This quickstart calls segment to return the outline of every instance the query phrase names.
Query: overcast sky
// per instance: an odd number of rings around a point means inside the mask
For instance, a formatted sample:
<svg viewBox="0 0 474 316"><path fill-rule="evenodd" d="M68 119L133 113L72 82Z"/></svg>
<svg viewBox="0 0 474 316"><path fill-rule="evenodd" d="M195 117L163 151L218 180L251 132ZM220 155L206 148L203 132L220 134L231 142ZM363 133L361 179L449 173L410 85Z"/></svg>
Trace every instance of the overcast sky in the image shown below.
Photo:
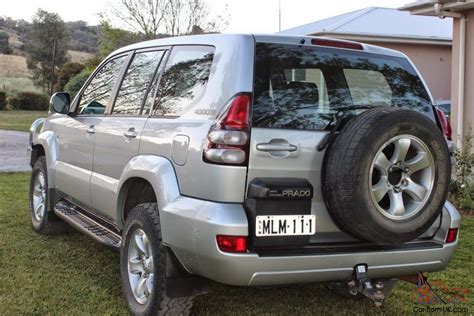
<svg viewBox="0 0 474 316"><path fill-rule="evenodd" d="M281 0L282 22L282 30L352 11L372 6L397 8L415 0L334 0L330 1L314 0ZM7 1L3 0L0 11L0 15L9 16L16 19L21 18L29 21L38 8L57 13L66 21L83 20L93 25L98 24L100 13L107 11L114 0L17 0ZM212 13L219 14L223 9L224 5L228 5L231 18L230 24L224 32L229 33L272 33L278 31L278 0L207 0Z"/></svg>

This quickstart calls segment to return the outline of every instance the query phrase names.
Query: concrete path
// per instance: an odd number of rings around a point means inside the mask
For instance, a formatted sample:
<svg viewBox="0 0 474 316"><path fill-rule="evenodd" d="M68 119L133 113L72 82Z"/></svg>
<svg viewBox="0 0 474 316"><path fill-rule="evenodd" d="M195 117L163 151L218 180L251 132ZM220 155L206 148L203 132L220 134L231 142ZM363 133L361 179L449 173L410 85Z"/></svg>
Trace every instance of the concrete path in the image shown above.
<svg viewBox="0 0 474 316"><path fill-rule="evenodd" d="M29 133L16 131L0 130L0 172L17 172L30 171L31 169L29 165L29 156L27 150L29 139Z"/></svg>

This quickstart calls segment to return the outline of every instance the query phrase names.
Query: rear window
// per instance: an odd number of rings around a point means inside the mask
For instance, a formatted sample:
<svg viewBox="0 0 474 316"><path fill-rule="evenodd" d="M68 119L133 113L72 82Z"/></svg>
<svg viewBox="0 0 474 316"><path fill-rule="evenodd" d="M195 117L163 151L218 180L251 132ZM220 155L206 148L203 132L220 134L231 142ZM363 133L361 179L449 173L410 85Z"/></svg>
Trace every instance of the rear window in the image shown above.
<svg viewBox="0 0 474 316"><path fill-rule="evenodd" d="M339 49L263 43L258 43L256 47L256 60L254 90L253 127L325 130L333 120L341 107L354 106L394 106L412 109L432 116L432 108L429 96L415 70L407 60L402 58Z"/></svg>

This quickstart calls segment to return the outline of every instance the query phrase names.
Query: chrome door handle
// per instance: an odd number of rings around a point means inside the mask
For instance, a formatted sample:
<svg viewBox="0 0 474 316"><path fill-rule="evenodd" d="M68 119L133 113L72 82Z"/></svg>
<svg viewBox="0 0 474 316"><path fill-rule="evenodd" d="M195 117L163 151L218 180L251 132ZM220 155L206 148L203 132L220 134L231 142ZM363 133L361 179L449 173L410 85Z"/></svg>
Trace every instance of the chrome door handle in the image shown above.
<svg viewBox="0 0 474 316"><path fill-rule="evenodd" d="M89 134L95 134L96 132L96 130L92 124L91 126L90 126L86 129L86 133Z"/></svg>
<svg viewBox="0 0 474 316"><path fill-rule="evenodd" d="M259 143L261 144L257 144L256 148L258 151L269 152L281 151L294 152L297 150L297 146L290 144L267 143Z"/></svg>
<svg viewBox="0 0 474 316"><path fill-rule="evenodd" d="M134 128L130 128L130 129L125 132L124 131L124 136L127 138L136 138L137 136L137 134Z"/></svg>

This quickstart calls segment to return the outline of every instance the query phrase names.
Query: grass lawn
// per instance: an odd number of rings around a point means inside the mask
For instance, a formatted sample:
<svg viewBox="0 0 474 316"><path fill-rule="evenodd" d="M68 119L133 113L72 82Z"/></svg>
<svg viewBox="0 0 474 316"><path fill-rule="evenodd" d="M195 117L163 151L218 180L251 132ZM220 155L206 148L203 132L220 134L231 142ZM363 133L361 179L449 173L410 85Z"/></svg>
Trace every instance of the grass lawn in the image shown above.
<svg viewBox="0 0 474 316"><path fill-rule="evenodd" d="M117 253L106 249L84 236L77 233L53 237L39 236L32 231L28 217L27 186L29 174L0 174L0 315L45 314L69 315L86 314L126 314L119 277L119 257ZM265 290L260 289L231 287L215 284L213 293L198 297L193 310L194 314L291 314L375 314L380 312L368 301L355 302L351 300L333 295L321 284L298 285ZM456 294L454 288L474 289L474 262L473 258L474 242L474 217L464 217L461 232L460 246L447 271L430 274L431 283L441 296L446 299ZM416 302L416 286L399 281L394 292L386 302L382 311L389 314L412 314ZM474 312L474 297L471 291L465 298L470 302L461 306L468 307L470 313ZM440 288L439 282L443 283L449 288Z"/></svg>
<svg viewBox="0 0 474 316"><path fill-rule="evenodd" d="M47 117L48 113L47 111L18 111L0 111L0 129L12 130L21 131L28 131L33 121L39 118L43 117Z"/></svg>

